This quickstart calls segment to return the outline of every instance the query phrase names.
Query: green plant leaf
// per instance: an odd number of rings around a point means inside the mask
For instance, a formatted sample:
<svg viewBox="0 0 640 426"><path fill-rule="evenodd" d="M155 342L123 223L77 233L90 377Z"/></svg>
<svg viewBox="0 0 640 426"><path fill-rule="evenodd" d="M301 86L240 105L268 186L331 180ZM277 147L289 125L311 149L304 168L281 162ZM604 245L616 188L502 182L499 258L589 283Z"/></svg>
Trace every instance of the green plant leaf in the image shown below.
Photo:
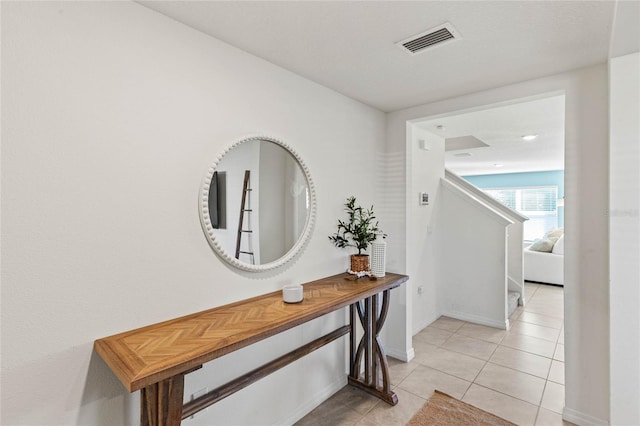
<svg viewBox="0 0 640 426"><path fill-rule="evenodd" d="M336 247L342 248L347 247L354 247L358 249L358 254L362 254L362 250L366 250L369 244L376 239L376 234L381 233L379 229L378 221L373 222L376 218L373 205L368 209L356 205L356 197L350 196L345 204L345 210L347 213L348 221L338 220L336 234L328 237ZM387 234L383 234L385 238Z"/></svg>

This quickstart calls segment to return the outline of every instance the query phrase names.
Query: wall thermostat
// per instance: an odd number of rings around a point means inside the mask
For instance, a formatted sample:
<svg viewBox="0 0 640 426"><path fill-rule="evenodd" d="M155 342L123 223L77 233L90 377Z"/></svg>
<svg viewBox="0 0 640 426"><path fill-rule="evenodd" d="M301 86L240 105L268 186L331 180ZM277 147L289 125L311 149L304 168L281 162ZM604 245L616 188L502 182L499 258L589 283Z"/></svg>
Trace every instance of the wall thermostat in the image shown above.
<svg viewBox="0 0 640 426"><path fill-rule="evenodd" d="M429 194L425 192L421 192L420 191L419 196L420 205L428 205L429 203Z"/></svg>

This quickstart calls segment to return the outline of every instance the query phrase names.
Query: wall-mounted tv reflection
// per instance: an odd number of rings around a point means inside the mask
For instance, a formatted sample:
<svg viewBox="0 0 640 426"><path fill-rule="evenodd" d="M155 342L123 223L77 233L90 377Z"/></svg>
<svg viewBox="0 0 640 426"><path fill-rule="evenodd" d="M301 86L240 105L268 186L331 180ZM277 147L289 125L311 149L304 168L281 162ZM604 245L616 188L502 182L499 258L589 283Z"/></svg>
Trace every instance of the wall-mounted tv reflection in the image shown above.
<svg viewBox="0 0 640 426"><path fill-rule="evenodd" d="M213 228L216 229L226 229L226 172L222 171L215 171L212 178L209 190L209 214Z"/></svg>

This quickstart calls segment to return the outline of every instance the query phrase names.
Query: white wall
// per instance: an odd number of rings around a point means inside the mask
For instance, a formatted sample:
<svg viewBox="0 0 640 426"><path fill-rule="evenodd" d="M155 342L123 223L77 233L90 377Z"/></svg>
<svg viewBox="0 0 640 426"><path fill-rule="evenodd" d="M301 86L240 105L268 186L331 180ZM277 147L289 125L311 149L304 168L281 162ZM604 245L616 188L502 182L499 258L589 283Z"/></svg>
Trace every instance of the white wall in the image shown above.
<svg viewBox="0 0 640 426"><path fill-rule="evenodd" d="M407 193L408 189L407 170L407 165L410 154L406 147L407 142L410 138L406 122L394 122L391 114L387 114L386 138L387 142L386 151L377 157L375 164L379 174L373 184L378 190L382 200L380 208L376 210L376 215L381 218L379 227L387 234L386 271L407 274L406 240L407 226ZM386 324L382 331L382 339L388 355L407 362L415 356L412 345L412 301L410 297L413 286L411 276L410 281L392 292ZM389 142L392 136L402 134L402 143L393 144Z"/></svg>
<svg viewBox="0 0 640 426"><path fill-rule="evenodd" d="M260 217L260 205L257 201L261 194L259 174L260 170L260 144L268 142L252 141L238 145L224 155L216 167L218 171L225 174L225 201L226 229L219 228L214 231L216 239L230 256L234 257L237 244L237 235L240 209L243 195L244 177L246 169L251 172L249 186L252 190L249 196L247 208L253 209L252 214L246 214L243 223L243 229L250 229L254 231L251 236L244 234L241 238L241 251L254 251L254 260L257 265L261 263L260 245L254 242L260 241L259 221L252 219ZM250 256L241 253L239 260L250 263Z"/></svg>
<svg viewBox="0 0 640 426"><path fill-rule="evenodd" d="M524 298L523 255L523 238L524 222L527 218L516 211L505 206L495 199L483 192L483 190L459 176L449 170L445 170L445 176L446 180L454 184L473 198L506 218L512 222L507 228L507 246L508 250L507 265L508 287L509 291L519 292L521 299L519 304L523 304Z"/></svg>
<svg viewBox="0 0 640 426"><path fill-rule="evenodd" d="M610 306L611 318L610 322L611 390L611 425L629 425L640 424L640 338L640 263L640 221L639 217L640 195L640 53L635 53L610 60L610 73L609 77L610 93L610 231L611 235L610 254Z"/></svg>
<svg viewBox="0 0 640 426"><path fill-rule="evenodd" d="M288 245L285 239L285 220L288 213L285 201L289 196L286 186L286 160L289 156L288 152L278 145L271 143L262 143L260 151L260 171L259 175L260 191L253 199L259 200L260 214L253 216L260 219L260 236L254 240L256 245L260 246L261 263L269 263L277 260L285 254L295 243Z"/></svg>
<svg viewBox="0 0 640 426"><path fill-rule="evenodd" d="M285 160L285 171L286 183L284 189L287 194L285 201L285 219L284 221L287 225L285 231L285 235L286 247L290 248L293 247L303 233L307 218L309 199L309 190L304 173L301 167L293 157L287 156Z"/></svg>
<svg viewBox="0 0 640 426"><path fill-rule="evenodd" d="M470 197L468 193L449 181L441 180L442 189L436 219L437 229L435 233L438 247L437 256L439 263L437 278L439 289L439 304L441 314L454 318L503 329L508 329L507 308L507 259L508 255L507 228L513 222L489 208L484 204Z"/></svg>
<svg viewBox="0 0 640 426"><path fill-rule="evenodd" d="M304 282L346 270L348 252L335 249L328 240L348 196L354 194L364 204L377 203L375 168L357 165L375 164L384 155L385 115L209 37L132 2L2 2L2 424L138 424L138 394L130 395L92 349L94 339L275 290L289 282ZM292 145L307 163L316 184L318 207L314 234L301 255L284 268L265 274L240 273L222 264L209 247L200 226L197 208L200 182L207 168L229 143L248 133L267 133ZM335 342L223 401L196 417L190 424L290 424L344 383L344 342ZM224 357L187 376L187 394L219 384L332 329L345 319L342 312Z"/></svg>
<svg viewBox="0 0 640 426"><path fill-rule="evenodd" d="M406 122L427 117L432 118L511 102L515 99L533 99L560 93L566 95L565 172L565 218L566 244L565 267L565 307L566 403L565 416L570 420L582 423L606 423L609 419L609 370L608 231L608 129L607 70L605 64L507 86L390 113L387 122L387 151L392 153L402 149L406 144ZM397 256L415 249L406 238L396 243ZM410 305L413 296L409 293L405 300ZM412 276L412 280L420 280L421 276Z"/></svg>
<svg viewBox="0 0 640 426"><path fill-rule="evenodd" d="M412 336L439 317L438 305L441 295L436 284L439 265L437 261L440 248L436 239L437 228L434 229L435 212L441 201L440 196L441 191L440 180L444 175L444 139L415 125L411 125L409 131L410 139L407 145L407 151L411 154L408 161L407 208L407 234L408 246L412 248L407 254L408 275L417 278L411 280L407 288L412 290L413 298ZM423 205L419 204L419 196L420 192L427 192L429 196L429 205ZM422 139L429 150L424 150L419 146ZM422 286L422 294L418 291Z"/></svg>

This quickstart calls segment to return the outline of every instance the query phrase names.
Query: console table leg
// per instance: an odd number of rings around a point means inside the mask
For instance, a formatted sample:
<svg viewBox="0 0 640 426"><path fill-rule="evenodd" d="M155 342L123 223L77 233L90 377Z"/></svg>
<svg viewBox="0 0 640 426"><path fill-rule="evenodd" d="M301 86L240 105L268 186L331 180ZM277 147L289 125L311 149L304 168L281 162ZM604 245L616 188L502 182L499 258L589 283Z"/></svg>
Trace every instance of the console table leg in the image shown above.
<svg viewBox="0 0 640 426"><path fill-rule="evenodd" d="M350 358L349 377L357 377L357 371L355 371L356 365L356 350L357 346L356 342L357 336L356 338L357 328L356 326L357 322L357 318L356 305L359 305L359 302L350 305L350 313L349 317L350 325L350 333L349 337L350 341Z"/></svg>
<svg viewBox="0 0 640 426"><path fill-rule="evenodd" d="M380 341L379 334L387 315L389 306L390 290L384 290L383 295L382 306L378 314L378 294L364 300L362 304L358 302L352 305L350 309L351 342L350 347L350 365L349 384L359 388L379 398L392 405L396 405L398 401L396 394L391 389L388 365L385 352ZM364 333L356 349L355 340L355 330L356 316L360 320Z"/></svg>
<svg viewBox="0 0 640 426"><path fill-rule="evenodd" d="M184 387L184 375L180 374L141 389L140 402L141 400L141 419L140 424L143 426L175 426L180 425L182 414Z"/></svg>

